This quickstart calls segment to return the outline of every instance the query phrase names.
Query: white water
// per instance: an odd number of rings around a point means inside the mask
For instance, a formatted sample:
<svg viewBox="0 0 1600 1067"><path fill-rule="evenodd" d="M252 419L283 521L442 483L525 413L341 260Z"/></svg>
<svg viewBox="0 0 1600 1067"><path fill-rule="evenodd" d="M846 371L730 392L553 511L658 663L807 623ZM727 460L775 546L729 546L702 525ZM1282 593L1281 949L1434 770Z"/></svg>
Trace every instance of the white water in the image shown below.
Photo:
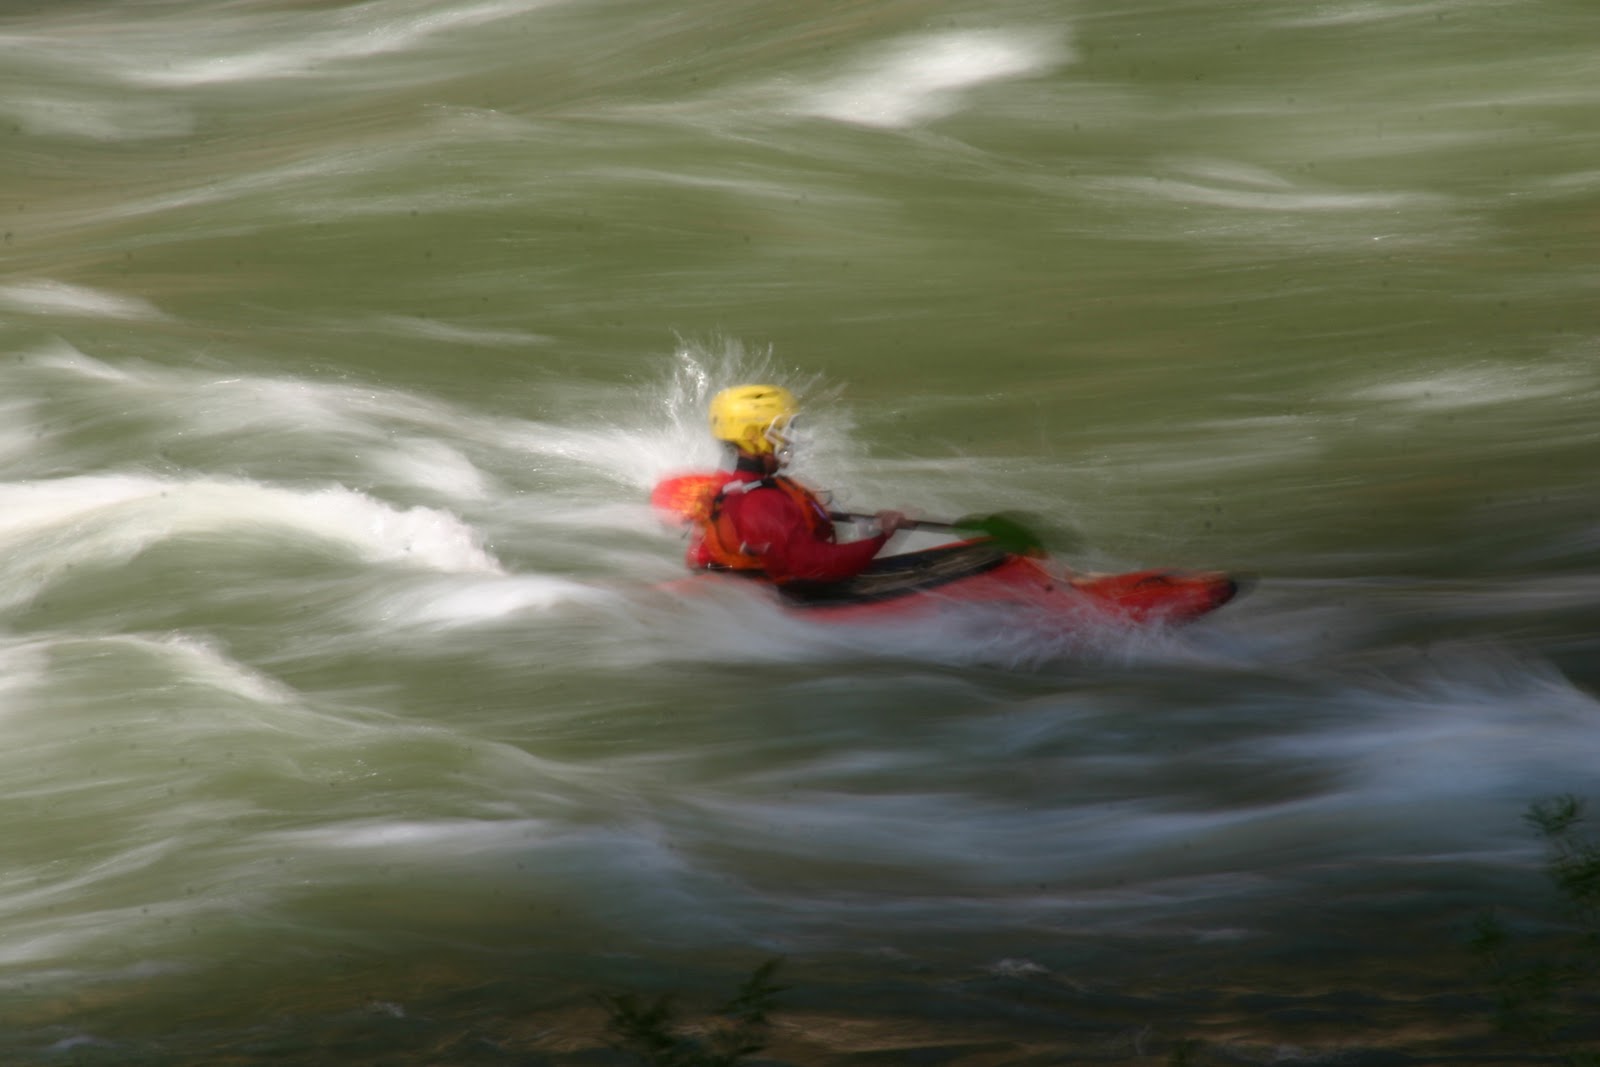
<svg viewBox="0 0 1600 1067"><path fill-rule="evenodd" d="M1596 788L1595 371L1589 198L1595 186L1588 21L1564 5L1039 5L692 9L523 2L169 3L123 8L76 4L0 16L0 236L0 812L0 968L7 1062L579 1062L604 1043L596 989L723 994L766 955L788 958L784 1063L873 1063L917 1049L953 1062L1150 1062L1197 1033L1235 1062L1525 1060L1488 1050L1462 940L1487 907L1548 921L1527 804ZM853 511L906 506L933 517L1022 508L1079 537L1061 556L1079 568L1223 567L1258 578L1247 598L1180 632L1042 631L1022 620L958 614L919 626L840 629L793 617L750 588L681 588L681 539L645 503L658 478L717 463L703 405L719 386L777 379L804 396L812 432L797 470Z"/></svg>

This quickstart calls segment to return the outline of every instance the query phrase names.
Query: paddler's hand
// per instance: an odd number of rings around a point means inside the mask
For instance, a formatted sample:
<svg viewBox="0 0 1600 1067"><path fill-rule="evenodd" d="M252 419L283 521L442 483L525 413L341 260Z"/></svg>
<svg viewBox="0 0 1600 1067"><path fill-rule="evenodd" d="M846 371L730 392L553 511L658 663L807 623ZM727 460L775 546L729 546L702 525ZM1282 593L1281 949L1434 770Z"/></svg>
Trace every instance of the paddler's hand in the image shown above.
<svg viewBox="0 0 1600 1067"><path fill-rule="evenodd" d="M878 512L874 517L874 521L885 538L890 537L909 522L905 514L896 510L884 510Z"/></svg>

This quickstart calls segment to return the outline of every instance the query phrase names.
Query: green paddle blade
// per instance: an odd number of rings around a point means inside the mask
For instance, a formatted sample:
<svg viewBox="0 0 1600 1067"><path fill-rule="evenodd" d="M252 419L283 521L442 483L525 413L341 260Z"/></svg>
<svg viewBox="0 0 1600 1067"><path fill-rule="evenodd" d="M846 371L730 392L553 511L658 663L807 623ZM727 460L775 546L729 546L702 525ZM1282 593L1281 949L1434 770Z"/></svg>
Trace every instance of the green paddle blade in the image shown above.
<svg viewBox="0 0 1600 1067"><path fill-rule="evenodd" d="M986 515L971 515L960 518L951 523L953 527L988 537L999 547L1006 551L1020 555L1039 557L1047 555L1044 538L1036 531L1038 524L1034 517L1015 512L1004 512Z"/></svg>

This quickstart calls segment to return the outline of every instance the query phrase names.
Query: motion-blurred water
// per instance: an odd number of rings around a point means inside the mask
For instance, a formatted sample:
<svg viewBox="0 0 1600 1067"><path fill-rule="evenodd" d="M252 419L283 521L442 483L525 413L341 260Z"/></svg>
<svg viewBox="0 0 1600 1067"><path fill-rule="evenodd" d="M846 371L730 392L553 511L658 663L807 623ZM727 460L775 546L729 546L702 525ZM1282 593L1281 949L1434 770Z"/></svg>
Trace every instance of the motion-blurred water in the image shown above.
<svg viewBox="0 0 1600 1067"><path fill-rule="evenodd" d="M711 1002L769 956L787 960L777 1054L800 1063L1151 1063L1198 1039L1222 1062L1526 1063L1529 1052L1496 1038L1462 943L1485 908L1544 899L1524 807L1556 792L1600 796L1600 486L1596 10L1577 0L1067 3L1036 0L658 4L631 0L273 0L17 3L0 15L0 811L0 1058L9 1063L581 1063L605 1044L596 990L676 991ZM911 505L932 516L1022 507L1079 538L1064 560L1078 567L1217 566L1259 577L1252 595L1185 632L1041 634L1021 626L841 631L790 617L743 589L687 598L671 590L683 544L644 503L659 476L716 461L702 418L709 392L744 379L778 379L804 394L815 434L796 471L856 510Z"/></svg>

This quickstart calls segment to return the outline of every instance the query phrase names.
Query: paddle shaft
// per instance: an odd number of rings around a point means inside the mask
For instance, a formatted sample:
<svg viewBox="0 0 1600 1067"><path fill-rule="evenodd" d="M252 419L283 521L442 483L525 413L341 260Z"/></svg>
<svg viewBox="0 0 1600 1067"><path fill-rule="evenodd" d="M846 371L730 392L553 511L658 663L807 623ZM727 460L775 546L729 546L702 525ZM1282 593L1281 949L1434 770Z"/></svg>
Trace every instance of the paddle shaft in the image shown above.
<svg viewBox="0 0 1600 1067"><path fill-rule="evenodd" d="M1025 524L1005 514L971 516L951 521L924 519L906 519L901 528L956 532L968 537L983 537L1008 551L1023 555L1042 557L1047 553L1040 537ZM830 513L831 518L852 521L873 521L876 516L857 513Z"/></svg>
<svg viewBox="0 0 1600 1067"><path fill-rule="evenodd" d="M927 519L907 519L901 523L901 529L917 529L948 531L971 530L971 525L963 525L952 522ZM876 515L862 513L830 512L829 517L834 520L858 522L871 522L876 520Z"/></svg>

